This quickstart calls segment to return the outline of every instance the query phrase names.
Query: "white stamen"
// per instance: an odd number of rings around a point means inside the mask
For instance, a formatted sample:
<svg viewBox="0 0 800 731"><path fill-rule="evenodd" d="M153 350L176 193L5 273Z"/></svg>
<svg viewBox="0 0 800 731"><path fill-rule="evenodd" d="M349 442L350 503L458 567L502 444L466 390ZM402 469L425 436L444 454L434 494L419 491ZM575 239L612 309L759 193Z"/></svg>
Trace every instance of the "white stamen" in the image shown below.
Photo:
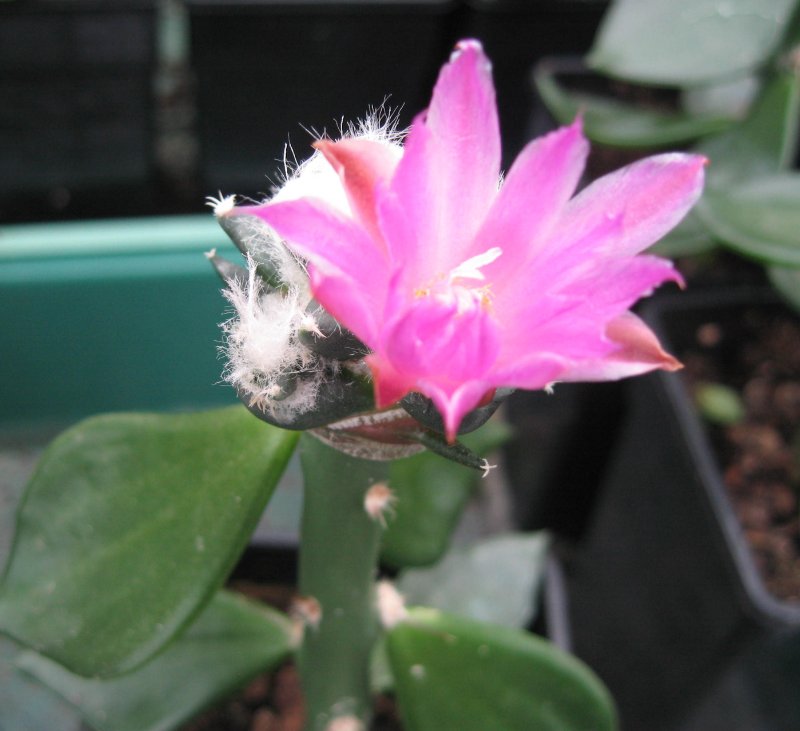
<svg viewBox="0 0 800 731"><path fill-rule="evenodd" d="M450 272L449 279L451 283L456 279L460 278L465 279L474 279L480 281L485 281L485 276L479 269L495 261L503 253L501 247L493 247L483 253L470 258L460 264Z"/></svg>

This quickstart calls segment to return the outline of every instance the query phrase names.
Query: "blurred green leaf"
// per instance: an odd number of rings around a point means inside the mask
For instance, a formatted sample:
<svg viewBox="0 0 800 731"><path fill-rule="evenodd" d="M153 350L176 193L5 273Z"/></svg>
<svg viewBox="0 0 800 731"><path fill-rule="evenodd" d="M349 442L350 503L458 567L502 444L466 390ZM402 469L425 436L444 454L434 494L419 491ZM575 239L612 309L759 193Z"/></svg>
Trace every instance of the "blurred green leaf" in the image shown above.
<svg viewBox="0 0 800 731"><path fill-rule="evenodd" d="M779 293L791 306L800 312L800 268L795 268L772 266L768 268L768 274L770 281Z"/></svg>
<svg viewBox="0 0 800 731"><path fill-rule="evenodd" d="M698 151L706 155L710 162L707 173L707 189L723 189L729 186L740 184L744 178L776 172L789 167L794 159L797 137L800 127L800 75L791 73L779 73L771 79L762 91L745 120L728 131L705 140L698 147Z"/></svg>
<svg viewBox="0 0 800 731"><path fill-rule="evenodd" d="M761 77L751 73L747 76L719 82L699 87L686 88L681 91L681 105L686 112L692 115L702 115L715 114L731 116L740 119L745 117L761 88Z"/></svg>
<svg viewBox="0 0 800 731"><path fill-rule="evenodd" d="M397 499L395 515L391 518L383 537L381 560L394 567L421 566L432 564L447 550L450 537L472 492L480 477L473 469L456 464L429 452L393 462L390 467L389 484ZM498 421L490 421L478 430L463 437L462 442L478 454L485 456L509 437L508 427Z"/></svg>
<svg viewBox="0 0 800 731"><path fill-rule="evenodd" d="M741 254L766 262L790 266L800 266L800 183L797 174L777 172L789 167L794 158L800 121L800 74L781 73L774 76L764 88L745 121L728 131L703 141L698 147L709 159L706 190L691 215L702 223L710 235Z"/></svg>
<svg viewBox="0 0 800 731"><path fill-rule="evenodd" d="M477 622L432 610L415 610L410 617L388 631L387 644L401 716L407 731L441 731L446 728L467 731L610 731L616 728L616 714L609 694L596 677L580 661L564 653L548 642L523 631Z"/></svg>
<svg viewBox="0 0 800 731"><path fill-rule="evenodd" d="M698 385L694 394L697 407L703 417L710 422L721 425L729 425L739 423L745 416L745 408L739 393L735 390L723 384L715 383L704 383Z"/></svg>
<svg viewBox="0 0 800 731"><path fill-rule="evenodd" d="M16 666L15 662L20 653L18 646L10 640L0 637L0 730L5 731L80 731L81 725L79 716L65 701L52 691L44 687Z"/></svg>
<svg viewBox="0 0 800 731"><path fill-rule="evenodd" d="M712 250L717 246L716 240L711 236L706 228L694 212L690 211L684 219L662 239L649 249L649 253L651 253L670 258L699 255Z"/></svg>
<svg viewBox="0 0 800 731"><path fill-rule="evenodd" d="M595 94L567 90L558 80L557 71L552 62L545 60L538 65L534 75L535 84L542 99L559 123L564 124L572 122L579 112L583 114L584 130L587 136L597 143L620 147L646 147L665 146L695 140L700 137L718 132L730 126L732 117L715 113L698 115L691 115L681 111L669 112L650 109Z"/></svg>
<svg viewBox="0 0 800 731"><path fill-rule="evenodd" d="M588 58L591 66L612 76L647 84L681 86L701 85L717 79L746 73L762 65L779 46L797 0L661 0L615 0L604 18Z"/></svg>
<svg viewBox="0 0 800 731"><path fill-rule="evenodd" d="M257 674L274 667L292 651L291 624L284 615L232 593L223 591L218 593L193 624L157 657L130 673L110 680L90 679L75 675L31 650L22 654L17 664L65 698L72 701L89 724L99 731L168 731L188 720L209 704L231 693Z"/></svg>
<svg viewBox="0 0 800 731"><path fill-rule="evenodd" d="M437 565L427 569L410 569L403 572L397 582L398 589L409 604L430 607L478 620L510 627L524 628L534 619L550 541L546 533L510 534L494 537L464 548L451 550Z"/></svg>
<svg viewBox="0 0 800 731"><path fill-rule="evenodd" d="M0 629L78 674L104 676L129 671L156 653L190 621L218 589L242 551L293 450L298 434L267 426L238 406L225 409L182 415L120 414L90 418L65 432L46 449L23 498L12 554L0 590Z"/></svg>
<svg viewBox="0 0 800 731"><path fill-rule="evenodd" d="M694 210L712 234L740 253L750 257L770 263L793 267L800 267L800 174L784 173L750 179L721 191L708 190Z"/></svg>

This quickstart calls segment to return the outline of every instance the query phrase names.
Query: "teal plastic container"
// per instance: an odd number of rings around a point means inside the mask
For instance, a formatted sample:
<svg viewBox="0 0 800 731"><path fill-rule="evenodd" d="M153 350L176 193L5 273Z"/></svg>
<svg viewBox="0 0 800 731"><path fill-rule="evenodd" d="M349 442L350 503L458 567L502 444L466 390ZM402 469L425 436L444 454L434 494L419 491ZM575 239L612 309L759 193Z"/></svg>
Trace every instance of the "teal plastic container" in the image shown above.
<svg viewBox="0 0 800 731"><path fill-rule="evenodd" d="M217 406L236 401L231 388L220 381L224 364L219 355L221 336L219 324L228 317L227 304L219 292L221 283L203 253L213 248L235 261L240 257L210 214L202 215L5 226L0 228L0 343L0 434L57 429L90 414L114 410L181 410Z"/></svg>

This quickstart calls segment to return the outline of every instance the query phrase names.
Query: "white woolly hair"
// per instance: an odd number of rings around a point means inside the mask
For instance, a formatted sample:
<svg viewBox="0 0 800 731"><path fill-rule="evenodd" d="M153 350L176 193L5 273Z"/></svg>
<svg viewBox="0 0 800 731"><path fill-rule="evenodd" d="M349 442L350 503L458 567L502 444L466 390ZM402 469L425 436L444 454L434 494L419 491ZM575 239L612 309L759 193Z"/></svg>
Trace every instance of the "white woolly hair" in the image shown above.
<svg viewBox="0 0 800 731"><path fill-rule="evenodd" d="M314 322L305 311L312 296L305 266L273 233L265 224L253 218L251 236L248 231L247 248L257 258L272 261L284 286L279 290L267 291L256 270L257 265L252 256L248 256L248 279L247 284L231 281L225 294L236 314L223 325L225 340L223 347L228 362L223 376L254 404L268 411L281 421L314 409L321 381L340 368L338 363L319 358L299 340L299 329L314 329ZM284 183L270 200L278 201L309 197L320 198L343 212L350 213L350 207L339 177L321 153L315 151L312 156L293 168L285 158ZM403 133L397 131L397 115L386 111L383 105L369 113L365 120L340 130L342 137L360 137L384 143L400 158ZM294 392L282 399L275 400L284 393L281 383L293 375L302 375ZM224 208L233 202L221 197L211 202Z"/></svg>
<svg viewBox="0 0 800 731"><path fill-rule="evenodd" d="M284 201L307 197L319 198L343 212L350 213L350 206L338 175L320 152L316 150L309 158L298 164L290 161L286 152L284 156L284 166L283 183L270 199L273 201ZM361 138L383 143L395 154L398 160L402 154L402 142L405 132L397 130L398 114L387 110L384 104L369 111L365 119L345 126L343 122L339 124L339 138ZM314 134L318 139L322 139L325 134Z"/></svg>
<svg viewBox="0 0 800 731"><path fill-rule="evenodd" d="M319 386L325 372L330 366L314 355L297 337L301 326L309 327L309 317L305 311L311 297L307 274L303 266L284 245L273 237L267 227L256 224L253 228L253 239L249 243L253 251L261 252L275 264L284 288L268 291L257 272L257 266L252 257L248 257L248 278L246 283L231 281L224 294L234 308L236 314L223 325L225 340L223 349L228 362L223 376L256 405L268 410L280 419L306 412L314 407ZM274 400L284 392L281 383L292 375L305 375L293 393L281 400Z"/></svg>

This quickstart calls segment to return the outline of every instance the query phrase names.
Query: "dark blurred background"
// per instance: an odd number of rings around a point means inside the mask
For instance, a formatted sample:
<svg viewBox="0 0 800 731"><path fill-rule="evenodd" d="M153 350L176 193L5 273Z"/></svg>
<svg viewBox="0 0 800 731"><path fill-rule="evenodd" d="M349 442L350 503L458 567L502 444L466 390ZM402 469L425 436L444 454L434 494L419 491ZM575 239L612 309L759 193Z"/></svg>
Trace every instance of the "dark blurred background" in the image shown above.
<svg viewBox="0 0 800 731"><path fill-rule="evenodd" d="M501 115L506 165L528 137L543 130L529 81L530 68L542 55L583 53L588 49L607 2L599 0L283 0L0 0L0 223L194 212L202 210L205 195L222 192L262 198L280 178L284 156L305 158L314 133L338 134L339 125L362 118L370 109L382 106L397 113L402 128L427 104L436 73L459 37L479 37L493 61Z"/></svg>

